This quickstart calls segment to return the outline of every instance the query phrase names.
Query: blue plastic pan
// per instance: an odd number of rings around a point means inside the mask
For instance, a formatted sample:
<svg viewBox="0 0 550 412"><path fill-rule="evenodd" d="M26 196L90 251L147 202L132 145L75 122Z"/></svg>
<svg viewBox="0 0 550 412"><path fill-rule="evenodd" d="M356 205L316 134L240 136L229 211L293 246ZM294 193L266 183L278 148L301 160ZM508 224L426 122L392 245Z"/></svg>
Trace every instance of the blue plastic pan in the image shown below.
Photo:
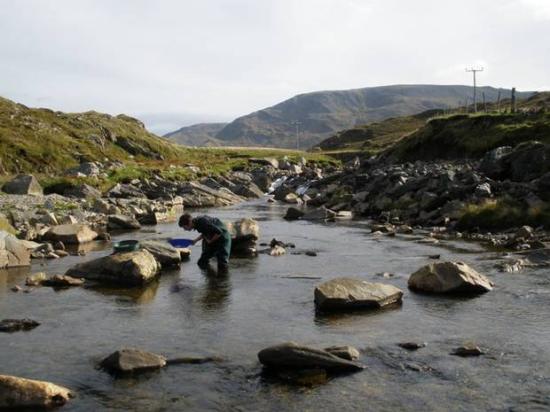
<svg viewBox="0 0 550 412"><path fill-rule="evenodd" d="M185 248L192 245L193 244L193 240L191 239L169 239L168 241L173 247L178 248Z"/></svg>

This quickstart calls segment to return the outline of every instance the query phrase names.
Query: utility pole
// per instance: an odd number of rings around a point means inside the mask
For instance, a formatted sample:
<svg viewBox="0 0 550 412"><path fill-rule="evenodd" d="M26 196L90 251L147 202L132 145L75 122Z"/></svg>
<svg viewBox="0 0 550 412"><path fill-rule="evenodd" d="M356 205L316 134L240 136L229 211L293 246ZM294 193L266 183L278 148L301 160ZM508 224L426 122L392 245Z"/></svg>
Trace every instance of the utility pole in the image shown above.
<svg viewBox="0 0 550 412"><path fill-rule="evenodd" d="M500 105L501 97L501 93L500 88L498 92L497 105L497 112L500 113Z"/></svg>
<svg viewBox="0 0 550 412"><path fill-rule="evenodd" d="M516 89L514 86L511 91L511 113L516 113Z"/></svg>
<svg viewBox="0 0 550 412"><path fill-rule="evenodd" d="M476 73L484 71L484 67L475 68L471 67L473 68L468 68L467 67L466 72L472 72L473 74L473 87L474 87L473 91L473 95L474 113L478 112L477 111L476 91L477 86L476 81Z"/></svg>
<svg viewBox="0 0 550 412"><path fill-rule="evenodd" d="M290 122L292 123L290 124L295 126L296 140L296 150L300 150L299 147L300 147L299 138L299 127L301 124L302 123L297 120Z"/></svg>

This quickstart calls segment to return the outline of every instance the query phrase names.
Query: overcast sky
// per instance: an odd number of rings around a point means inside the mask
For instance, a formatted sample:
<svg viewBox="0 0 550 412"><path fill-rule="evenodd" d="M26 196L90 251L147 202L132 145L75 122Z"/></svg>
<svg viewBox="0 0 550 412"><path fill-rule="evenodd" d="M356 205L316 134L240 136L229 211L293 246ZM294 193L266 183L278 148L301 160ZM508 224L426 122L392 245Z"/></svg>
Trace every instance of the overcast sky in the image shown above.
<svg viewBox="0 0 550 412"><path fill-rule="evenodd" d="M125 113L139 117L154 131L161 133L201 121L225 121L277 103L299 93L319 90L355 88L394 84L471 84L471 77L464 70L465 66L480 65L486 69L479 76L479 84L528 90L550 89L550 0L195 0L0 0L0 95L25 104L67 111L97 110L113 114Z"/></svg>

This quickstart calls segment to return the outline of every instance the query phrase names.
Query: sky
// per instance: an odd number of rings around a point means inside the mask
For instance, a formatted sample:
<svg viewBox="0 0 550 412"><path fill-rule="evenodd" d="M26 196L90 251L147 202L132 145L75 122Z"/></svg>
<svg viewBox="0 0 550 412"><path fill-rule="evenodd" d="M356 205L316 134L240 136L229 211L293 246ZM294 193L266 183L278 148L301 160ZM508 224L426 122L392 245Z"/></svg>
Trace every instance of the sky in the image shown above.
<svg viewBox="0 0 550 412"><path fill-rule="evenodd" d="M472 79L465 67L480 66L485 70L478 74L478 84L526 90L550 90L550 0L121 0L0 0L0 96L34 107L44 107L71 112L93 110L115 114L123 113L138 117L154 132L161 134L195 123L232 120L237 117L275 104L300 93L322 90L348 89L396 84L471 84Z"/></svg>

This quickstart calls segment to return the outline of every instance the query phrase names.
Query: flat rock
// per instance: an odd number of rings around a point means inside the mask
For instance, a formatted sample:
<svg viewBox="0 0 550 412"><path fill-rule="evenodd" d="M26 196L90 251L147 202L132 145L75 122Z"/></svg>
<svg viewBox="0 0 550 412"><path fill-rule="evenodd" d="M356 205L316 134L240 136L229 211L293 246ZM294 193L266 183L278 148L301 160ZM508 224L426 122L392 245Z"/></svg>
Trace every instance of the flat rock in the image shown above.
<svg viewBox="0 0 550 412"><path fill-rule="evenodd" d="M352 361L357 360L360 356L359 351L355 348L351 346L331 346L324 349L326 351L340 358Z"/></svg>
<svg viewBox="0 0 550 412"><path fill-rule="evenodd" d="M19 408L48 408L62 406L73 396L70 390L64 387L48 382L28 379L6 375L0 375L0 408L12 409Z"/></svg>
<svg viewBox="0 0 550 412"><path fill-rule="evenodd" d="M299 345L293 342L288 342L263 349L258 354L259 361L266 367L276 369L313 369L318 368L330 371L339 372L350 372L362 370L363 366L357 363L340 358L326 351Z"/></svg>
<svg viewBox="0 0 550 412"><path fill-rule="evenodd" d="M83 285L85 281L84 279L76 278L69 276L65 275L61 275L53 275L49 277L42 282L42 286L46 286L62 288L67 287L79 286Z"/></svg>
<svg viewBox="0 0 550 412"><path fill-rule="evenodd" d="M108 230L137 230L141 228L141 224L134 217L117 214L108 216L107 225Z"/></svg>
<svg viewBox="0 0 550 412"><path fill-rule="evenodd" d="M479 356L485 354L485 352L475 344L469 343L454 349L451 353L453 355L463 357L474 357Z"/></svg>
<svg viewBox="0 0 550 412"><path fill-rule="evenodd" d="M124 348L126 349L118 350L110 355L101 362L100 366L110 372L116 374L128 374L144 372L159 369L163 367L167 364L166 358L160 355L132 348Z"/></svg>
<svg viewBox="0 0 550 412"><path fill-rule="evenodd" d="M40 325L40 323L36 321L29 319L3 319L0 323L0 332L6 332L27 331L33 329Z"/></svg>
<svg viewBox="0 0 550 412"><path fill-rule="evenodd" d="M150 252L144 249L135 252L119 253L96 259L76 265L67 271L65 275L110 283L114 283L127 286L142 286L150 282L156 278L160 270L160 264Z"/></svg>
<svg viewBox="0 0 550 412"><path fill-rule="evenodd" d="M409 277L408 284L409 288L413 290L429 293L454 293L473 294L484 293L492 290L493 286L492 282L483 275L473 269L463 262L443 262L426 265L415 272Z"/></svg>
<svg viewBox="0 0 550 412"><path fill-rule="evenodd" d="M426 343L422 342L403 342L396 344L400 347L407 350L413 351L422 348L426 347Z"/></svg>
<svg viewBox="0 0 550 412"><path fill-rule="evenodd" d="M94 240L99 236L95 231L91 230L89 226L84 224L65 224L56 226L49 229L44 236L45 240L55 241L59 241L65 244L80 244L89 242Z"/></svg>
<svg viewBox="0 0 550 412"><path fill-rule="evenodd" d="M360 279L352 278L335 278L316 287L315 292L315 304L318 310L339 310L363 308L381 308L388 305L402 301L403 292L395 286L381 283L371 283Z"/></svg>
<svg viewBox="0 0 550 412"><path fill-rule="evenodd" d="M177 248L175 248L169 244L164 242L156 241L142 241L140 243L142 248L150 252L161 265L163 268L176 266L181 263L181 255Z"/></svg>

